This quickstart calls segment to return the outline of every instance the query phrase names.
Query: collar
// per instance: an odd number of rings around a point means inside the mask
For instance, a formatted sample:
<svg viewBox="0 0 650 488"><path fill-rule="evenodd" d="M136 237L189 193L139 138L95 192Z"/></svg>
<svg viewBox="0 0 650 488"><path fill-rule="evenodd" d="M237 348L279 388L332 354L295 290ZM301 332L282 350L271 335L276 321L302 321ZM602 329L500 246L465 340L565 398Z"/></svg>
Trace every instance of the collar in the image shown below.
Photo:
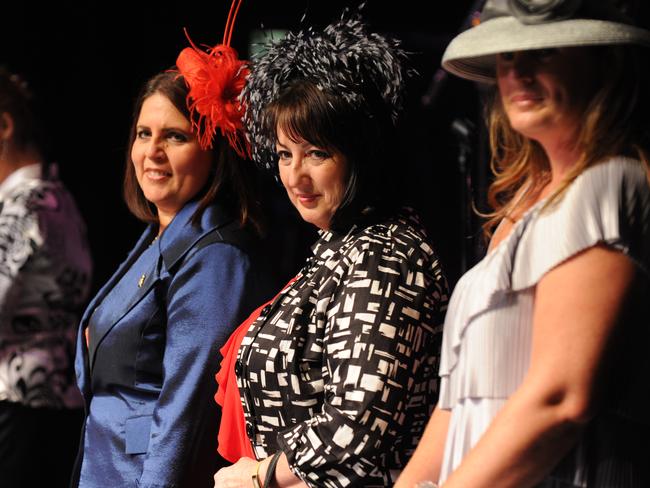
<svg viewBox="0 0 650 488"><path fill-rule="evenodd" d="M37 181L42 179L42 167L40 163L35 163L20 168L11 173L0 185L0 201L8 195L15 189L26 183Z"/></svg>
<svg viewBox="0 0 650 488"><path fill-rule="evenodd" d="M341 248L341 246L350 240L359 228L359 224L355 224L350 227L348 231L344 233L330 230L318 230L319 237L318 241L312 245L311 250L313 254L313 258L325 260L335 251Z"/></svg>
<svg viewBox="0 0 650 488"><path fill-rule="evenodd" d="M351 226L347 231L339 232L331 230L318 230L319 239L311 248L313 255L309 260L325 260L347 243L353 240L357 234L365 229L375 225L393 221L401 221L418 228L422 226L418 215L412 207L401 207L395 213L390 213L382 219L382 214L373 212L365 216Z"/></svg>
<svg viewBox="0 0 650 488"><path fill-rule="evenodd" d="M193 224L191 220L199 204L198 199L188 203L177 213L158 240L157 244L165 266L167 270L171 269L178 260L182 258L189 249L196 243L208 234L224 227L228 224L235 221L233 214L222 204L214 202L205 209L198 224Z"/></svg>

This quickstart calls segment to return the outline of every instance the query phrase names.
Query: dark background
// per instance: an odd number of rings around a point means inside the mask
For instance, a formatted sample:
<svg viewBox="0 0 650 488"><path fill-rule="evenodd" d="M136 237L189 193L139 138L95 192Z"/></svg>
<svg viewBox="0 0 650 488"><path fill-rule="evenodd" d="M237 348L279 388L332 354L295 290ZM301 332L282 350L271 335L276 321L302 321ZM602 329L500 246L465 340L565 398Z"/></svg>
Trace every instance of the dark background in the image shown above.
<svg viewBox="0 0 650 488"><path fill-rule="evenodd" d="M59 163L61 177L76 198L87 224L95 266L94 290L106 280L129 251L144 226L130 215L121 197L121 183L132 104L142 83L156 72L171 66L180 50L188 45L182 28L186 27L196 44L220 44L230 0L215 0L208 2L185 2L170 6L164 3L136 2L129 4L60 1L40 4L3 2L0 35L0 63L25 76L40 99L53 159ZM365 17L373 29L401 39L418 74L408 81L406 107L402 128L405 140L403 158L395 162L395 171L410 178L408 190L429 229L452 284L481 251L476 249L477 231L475 218L470 229L464 226L470 216L462 188L466 181L460 169L459 154L466 119L481 125L476 92L472 83L453 78L434 79L444 47L461 27L476 2L465 0L429 3L433 15L422 12L424 2L408 1L396 2L366 1ZM337 18L345 5L355 7L360 2L295 0L274 2L260 0L243 2L232 42L243 58L249 57L249 36L254 29L298 29L304 13L308 24L322 27ZM277 271L285 275L293 274L306 254L308 242L314 238L313 230L301 224L279 189L274 189L280 210L293 232L290 256ZM463 146L475 152L469 155L476 194L474 199L480 202L485 180L484 150L475 150L482 131L474 131ZM460 132L450 129L454 120Z"/></svg>

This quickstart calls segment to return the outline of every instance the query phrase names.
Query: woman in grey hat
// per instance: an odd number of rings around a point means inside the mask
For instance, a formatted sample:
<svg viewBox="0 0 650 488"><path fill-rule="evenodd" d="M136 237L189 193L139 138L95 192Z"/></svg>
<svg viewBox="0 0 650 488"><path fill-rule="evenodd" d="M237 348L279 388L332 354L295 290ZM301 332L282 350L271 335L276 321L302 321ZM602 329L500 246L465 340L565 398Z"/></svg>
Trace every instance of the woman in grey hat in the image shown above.
<svg viewBox="0 0 650 488"><path fill-rule="evenodd" d="M650 191L648 180L650 138L647 49L650 45L650 32L638 27L609 1L535 0L488 0L479 25L455 37L444 54L443 67L466 79L497 84L489 122L495 178L488 194L493 208L484 227L491 239L487 256L460 280L452 297L444 327L440 400L418 449L395 486L410 487L424 480L437 480L443 487L650 487L650 467L647 444L650 434L649 356L645 350L650 334Z"/></svg>

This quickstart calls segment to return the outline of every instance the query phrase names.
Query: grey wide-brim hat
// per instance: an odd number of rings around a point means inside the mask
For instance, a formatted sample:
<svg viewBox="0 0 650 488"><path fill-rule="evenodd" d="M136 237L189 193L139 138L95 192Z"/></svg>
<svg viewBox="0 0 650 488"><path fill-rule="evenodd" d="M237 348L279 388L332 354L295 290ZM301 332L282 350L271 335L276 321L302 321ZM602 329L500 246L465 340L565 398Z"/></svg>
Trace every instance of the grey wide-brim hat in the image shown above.
<svg viewBox="0 0 650 488"><path fill-rule="evenodd" d="M566 47L617 45L631 44L650 47L650 31L633 25L632 21L613 6L609 0L487 0L479 24L461 33L452 40L443 54L442 65L449 72L464 78L480 82L495 83L496 53Z"/></svg>

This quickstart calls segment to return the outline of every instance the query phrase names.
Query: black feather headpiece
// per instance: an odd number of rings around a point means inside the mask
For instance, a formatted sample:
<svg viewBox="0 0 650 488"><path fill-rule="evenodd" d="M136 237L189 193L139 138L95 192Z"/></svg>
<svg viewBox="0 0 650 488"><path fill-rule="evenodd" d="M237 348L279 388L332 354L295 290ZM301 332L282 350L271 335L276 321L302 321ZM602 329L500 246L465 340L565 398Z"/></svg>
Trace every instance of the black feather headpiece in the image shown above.
<svg viewBox="0 0 650 488"><path fill-rule="evenodd" d="M350 13L346 10L339 21L327 26L321 33L310 28L287 34L285 38L267 43L262 54L253 58L251 72L242 94L243 102L246 108L244 122L252 148L252 159L265 168L275 170L277 166L275 151L275 133L266 127L263 121L263 113L266 106L276 100L294 81L303 80L314 83L320 90L340 97L356 109L371 111L370 106L371 90L380 96L395 121L402 107L403 83L404 74L402 63L407 54L399 48L399 42L376 33L368 32L359 12Z"/></svg>

